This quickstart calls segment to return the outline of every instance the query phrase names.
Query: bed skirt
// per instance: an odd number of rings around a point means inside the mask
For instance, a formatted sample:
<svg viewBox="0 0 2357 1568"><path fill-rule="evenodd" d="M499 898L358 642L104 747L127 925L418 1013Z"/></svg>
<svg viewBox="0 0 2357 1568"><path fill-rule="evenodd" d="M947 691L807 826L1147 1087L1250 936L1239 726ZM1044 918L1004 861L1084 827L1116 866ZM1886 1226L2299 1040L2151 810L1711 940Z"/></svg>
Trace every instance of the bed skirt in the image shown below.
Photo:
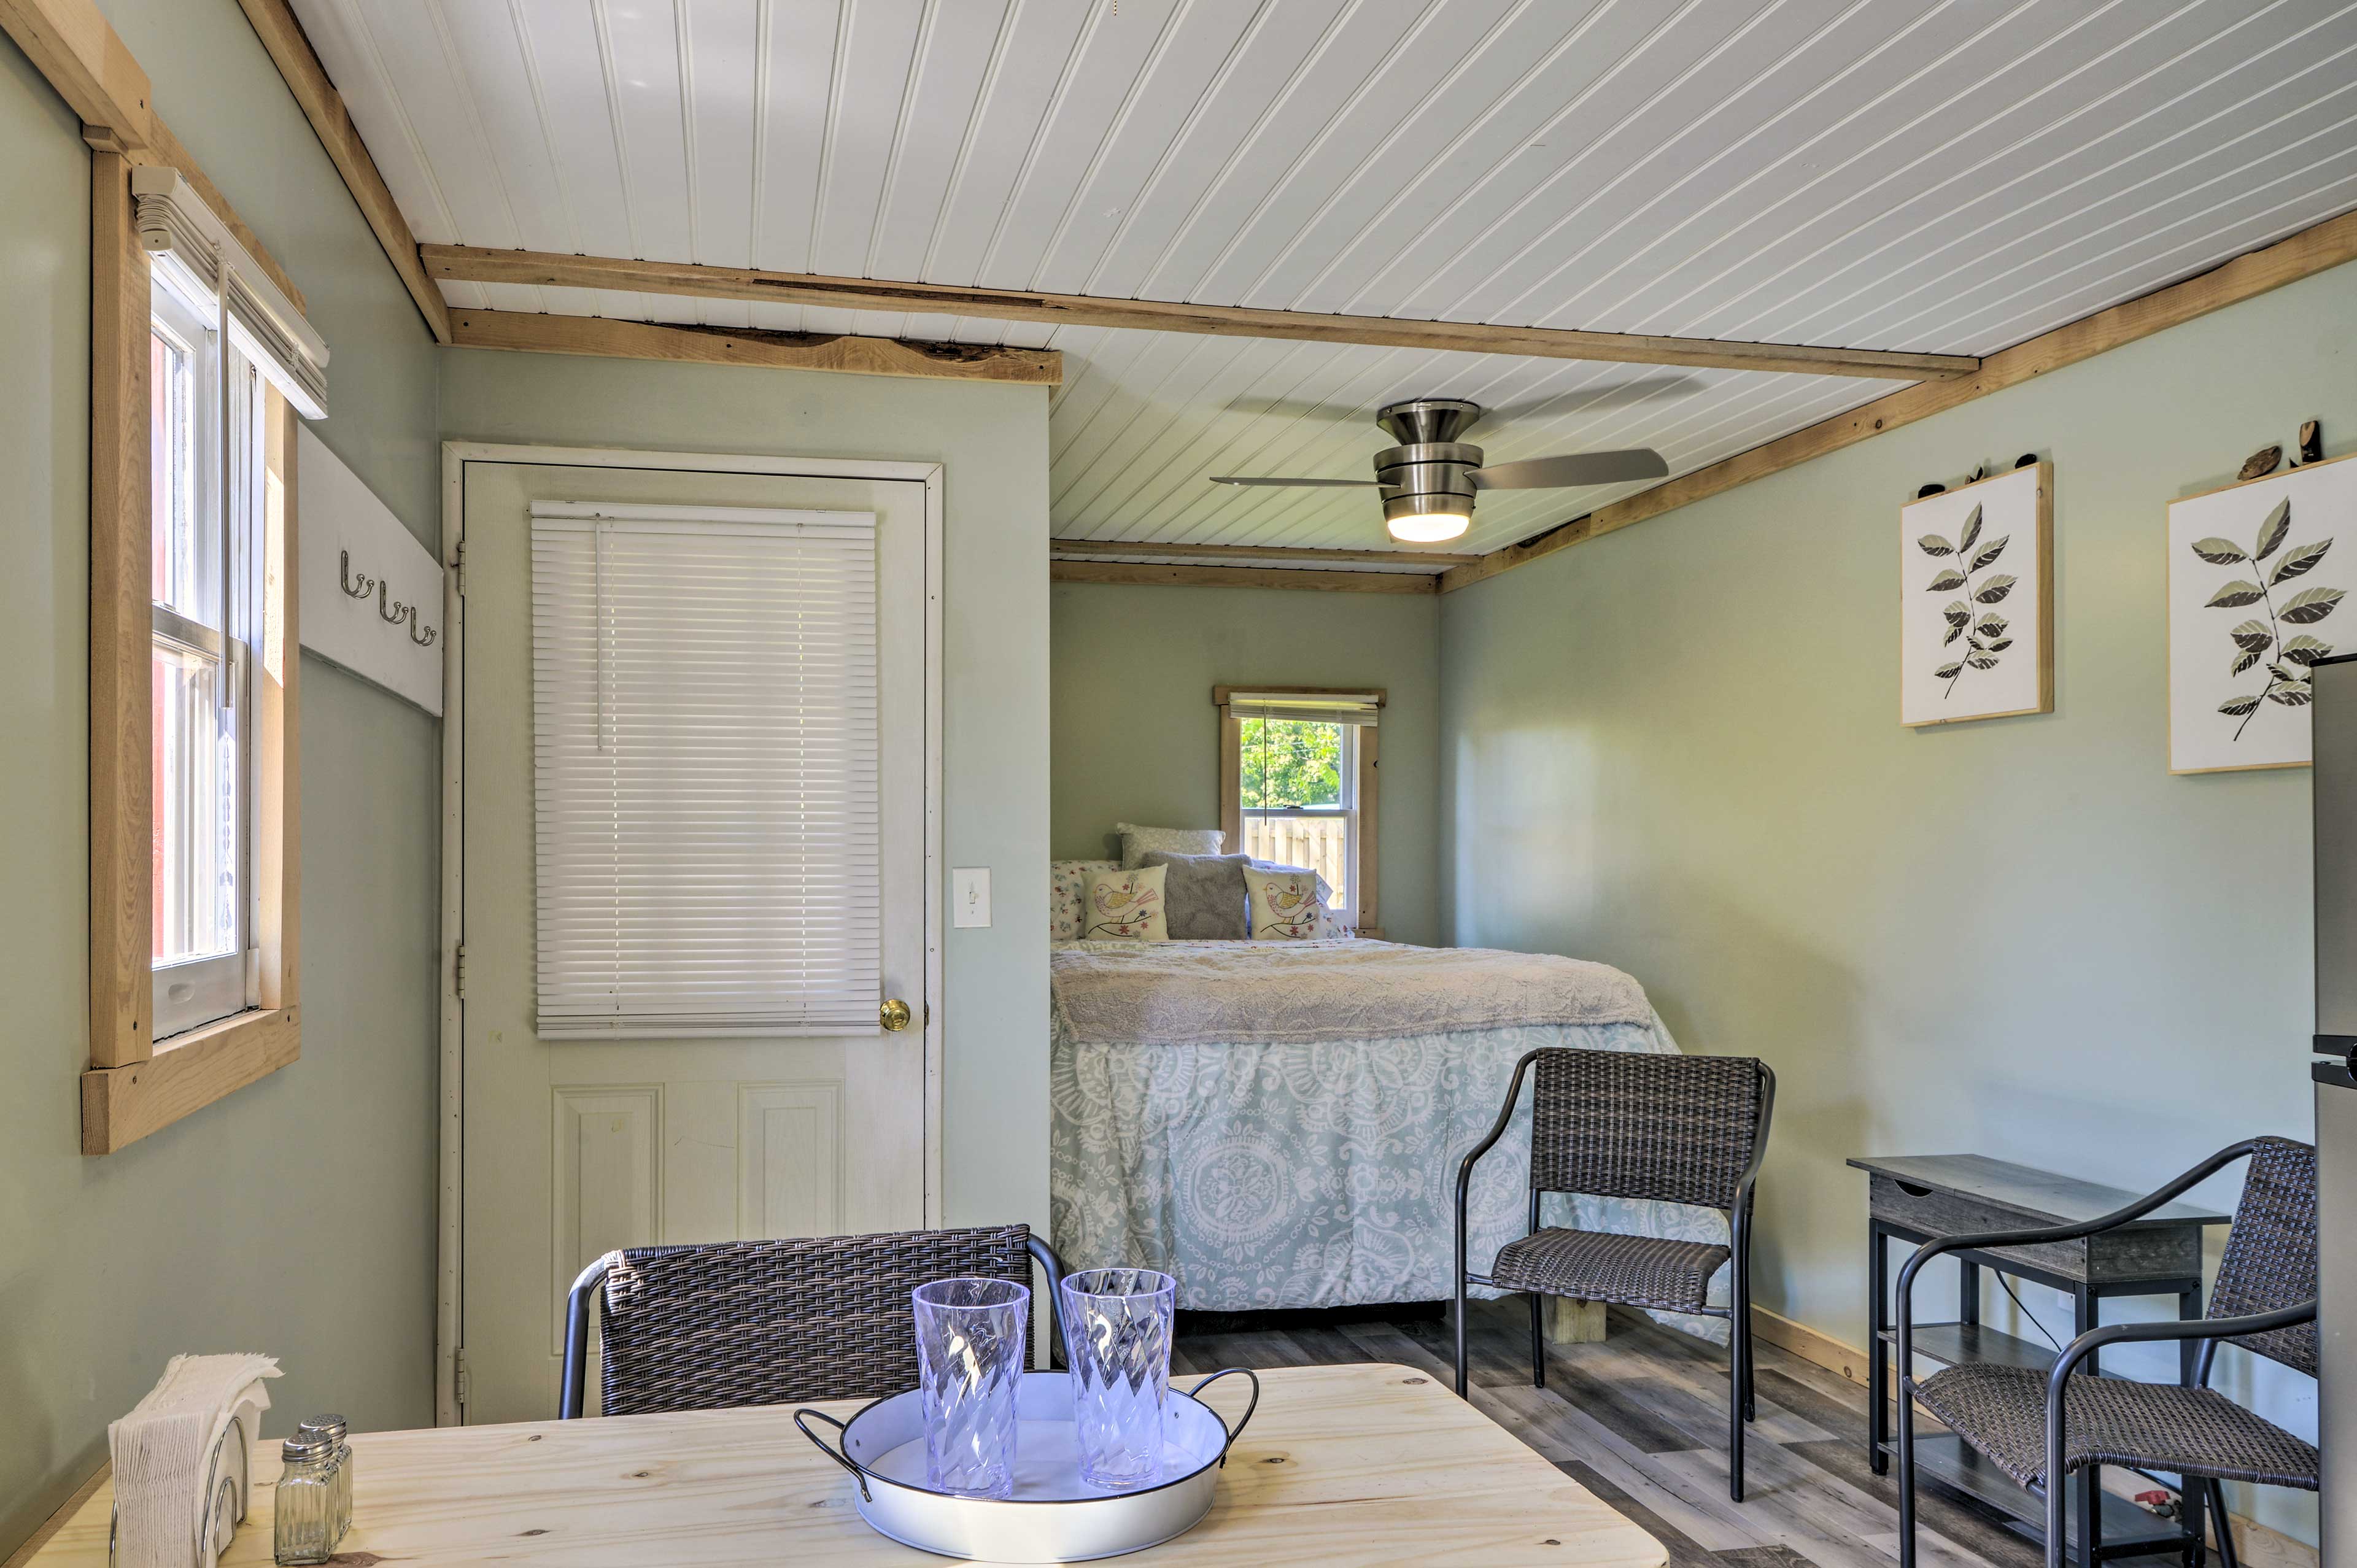
<svg viewBox="0 0 2357 1568"><path fill-rule="evenodd" d="M1678 1048L1657 1017L1647 1025L1532 1026L1334 1043L1154 1045L1072 1043L1059 1024L1051 1036L1051 1239L1071 1268L1124 1264L1157 1268L1177 1277L1180 1308L1223 1311L1340 1306L1439 1299L1452 1295L1454 1187L1460 1159L1492 1125L1518 1058L1541 1046L1670 1054ZM1469 1203L1469 1261L1476 1273L1528 1226L1529 1087L1512 1126L1477 1168ZM1727 1227L1717 1212L1652 1201L1548 1198L1547 1224L1724 1242ZM1682 1317L1677 1324L1723 1342L1724 1320ZM1710 1299L1724 1303L1725 1271Z"/></svg>

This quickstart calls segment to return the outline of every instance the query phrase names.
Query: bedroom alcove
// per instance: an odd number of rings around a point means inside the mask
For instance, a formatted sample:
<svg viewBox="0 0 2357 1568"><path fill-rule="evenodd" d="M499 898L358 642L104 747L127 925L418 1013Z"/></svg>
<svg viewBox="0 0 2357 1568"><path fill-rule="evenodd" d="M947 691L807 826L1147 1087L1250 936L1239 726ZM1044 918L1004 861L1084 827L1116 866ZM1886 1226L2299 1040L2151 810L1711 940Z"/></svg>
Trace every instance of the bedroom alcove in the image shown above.
<svg viewBox="0 0 2357 1568"><path fill-rule="evenodd" d="M1871 1446L1867 1157L1971 1155L2136 1195L2242 1138L2314 1141L2319 918L2330 897L2330 676L2357 430L2357 178L2343 77L2357 16L2327 6L1839 8L1714 0L1694 6L844 0L406 7L376 0L0 0L0 466L15 502L0 588L11 1088L0 1104L0 1555L11 1568L105 1562L123 1418L184 1351L275 1357L259 1462L307 1415L344 1412L362 1481L350 1558L479 1562L523 1551L880 1563L850 1477L773 1419L707 1409L609 1421L602 1326L586 1337L585 1418L522 1434L583 1455L579 1484L451 1456L561 1407L575 1282L613 1251L974 1228L1182 1276L1173 1373L1252 1368L1267 1384L1205 1524L1134 1561L1400 1560L1857 1568L1901 1558L1900 1490ZM1691 1197L1755 1178L1747 1367L1720 1319L1487 1291L1454 1315L1456 1175L1530 1050L1760 1061L1775 1085L1762 1163L1719 1158ZM1468 1188L1468 1275L1536 1223L1677 1244L1637 1262L1733 1313L1719 1217L1647 1193L1530 1204L1525 1109ZM2251 1568L2336 1568L2334 1492L2104 1466L2098 1483L2151 1539L2219 1522ZM1966 568L1965 648L2040 689L1964 723L1900 723L1944 563ZM1952 1563L2034 1568L2038 1501L2001 1471L1921 1488L1915 1548ZM2033 1362L2072 1337L2066 1288L1935 1263L1917 1295ZM2225 1345L2209 1385L2298 1446L2347 1423L2351 1380ZM2207 1306L2242 1179L2230 1169L2184 1196ZM1244 1497L1312 1497L1333 1462L1355 1478L1306 1549ZM689 1451L750 1456L721 1507L673 1500ZM914 1345L840 1306L817 1370ZM739 1405L741 1353L679 1362L694 1398ZM2117 1344L2105 1377L2174 1384L2173 1347ZM1975 497L2034 488L2030 510L1963 544ZM267 1561L271 1503L258 1493L223 1562ZM2173 536L2171 513L2223 516L2228 552ZM2168 1295L2106 1300L2104 1322L2172 1320ZM466 1505L421 1509L421 1477L467 1472ZM844 1417L877 1389L820 1380L805 1397ZM762 1303L705 1326L751 1345Z"/></svg>

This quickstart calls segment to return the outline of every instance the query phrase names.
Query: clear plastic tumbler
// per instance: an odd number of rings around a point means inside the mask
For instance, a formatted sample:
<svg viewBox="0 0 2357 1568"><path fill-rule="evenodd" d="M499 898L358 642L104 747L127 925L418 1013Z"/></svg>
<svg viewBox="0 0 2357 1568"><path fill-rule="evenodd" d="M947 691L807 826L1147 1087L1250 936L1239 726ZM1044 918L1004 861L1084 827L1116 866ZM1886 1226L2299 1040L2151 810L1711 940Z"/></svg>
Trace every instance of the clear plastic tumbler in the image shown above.
<svg viewBox="0 0 2357 1568"><path fill-rule="evenodd" d="M1176 1280L1151 1270L1115 1268L1086 1271L1068 1276L1059 1284L1061 1325L1070 1369L1081 1474L1092 1486L1117 1492L1157 1486L1163 1475L1164 1427L1175 1310Z"/></svg>
<svg viewBox="0 0 2357 1568"><path fill-rule="evenodd" d="M1012 1496L1017 1444L1017 1395L1026 1366L1026 1343L1031 1292L1027 1286L998 1279L959 1277L929 1283L912 1292L926 1444L928 1486L954 1495L1004 1499Z"/></svg>

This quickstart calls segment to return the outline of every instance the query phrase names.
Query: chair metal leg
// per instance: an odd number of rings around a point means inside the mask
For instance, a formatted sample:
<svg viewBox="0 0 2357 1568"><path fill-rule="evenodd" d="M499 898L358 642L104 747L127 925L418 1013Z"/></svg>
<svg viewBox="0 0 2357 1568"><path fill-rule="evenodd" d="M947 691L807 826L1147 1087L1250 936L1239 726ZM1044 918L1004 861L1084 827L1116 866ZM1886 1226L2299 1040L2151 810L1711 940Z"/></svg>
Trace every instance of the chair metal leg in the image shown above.
<svg viewBox="0 0 2357 1568"><path fill-rule="evenodd" d="M1916 1483L1914 1452L1914 1418L1908 1369L1902 1362L1894 1380L1897 1395L1895 1445L1897 1460L1898 1520L1899 1527L1898 1568L1916 1568Z"/></svg>
<svg viewBox="0 0 2357 1568"><path fill-rule="evenodd" d="M1739 1503L1745 1499L1745 1429L1753 1413L1749 1298L1748 1216L1739 1212L1730 1217L1732 1245L1729 1275L1729 1378L1730 1425L1729 1466L1731 1500Z"/></svg>
<svg viewBox="0 0 2357 1568"><path fill-rule="evenodd" d="M2045 1550L2047 1568L2062 1568L2067 1553L2067 1514L2069 1495L2077 1479L2065 1469L2061 1457L2064 1447L2049 1425L2045 1496L2046 1510ZM2083 1537L2086 1532L2086 1521L2083 1516Z"/></svg>
<svg viewBox="0 0 2357 1568"><path fill-rule="evenodd" d="M2208 1497L2213 1522L2222 1568L2240 1568L2238 1554L2232 1536L2230 1517L2227 1509L2222 1483L2215 1479L2208 1479L2203 1485Z"/></svg>
<svg viewBox="0 0 2357 1568"><path fill-rule="evenodd" d="M1545 1294L1534 1289L1530 1294L1531 1341L1534 1388L1545 1387L1545 1361L1544 1323Z"/></svg>
<svg viewBox="0 0 2357 1568"><path fill-rule="evenodd" d="M1454 1304L1454 1349L1455 1390L1460 1399L1468 1397L1468 1369L1467 1326L1468 1300L1465 1276L1461 1267L1458 1273Z"/></svg>
<svg viewBox="0 0 2357 1568"><path fill-rule="evenodd" d="M1744 1418L1747 1422L1756 1422L1756 1350L1752 1332L1750 1300L1750 1251L1751 1236L1750 1217L1747 1212L1742 1253L1738 1264L1742 1286L1743 1302L1737 1317L1743 1350L1742 1400Z"/></svg>
<svg viewBox="0 0 2357 1568"><path fill-rule="evenodd" d="M1742 1336L1738 1328L1730 1335L1729 1396L1730 1400L1729 1448L1729 1493L1732 1502L1740 1503L1745 1499L1745 1431L1746 1427Z"/></svg>

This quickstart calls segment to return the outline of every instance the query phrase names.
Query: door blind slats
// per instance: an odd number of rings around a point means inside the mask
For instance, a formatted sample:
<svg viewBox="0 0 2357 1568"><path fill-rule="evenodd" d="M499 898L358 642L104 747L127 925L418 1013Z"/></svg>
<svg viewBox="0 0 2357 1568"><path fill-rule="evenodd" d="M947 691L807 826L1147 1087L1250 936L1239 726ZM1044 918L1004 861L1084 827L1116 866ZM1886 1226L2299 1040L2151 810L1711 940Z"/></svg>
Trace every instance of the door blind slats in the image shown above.
<svg viewBox="0 0 2357 1568"><path fill-rule="evenodd" d="M546 1039L873 1033L880 993L882 927L875 522L872 514L538 502L532 507L538 1034Z"/></svg>

